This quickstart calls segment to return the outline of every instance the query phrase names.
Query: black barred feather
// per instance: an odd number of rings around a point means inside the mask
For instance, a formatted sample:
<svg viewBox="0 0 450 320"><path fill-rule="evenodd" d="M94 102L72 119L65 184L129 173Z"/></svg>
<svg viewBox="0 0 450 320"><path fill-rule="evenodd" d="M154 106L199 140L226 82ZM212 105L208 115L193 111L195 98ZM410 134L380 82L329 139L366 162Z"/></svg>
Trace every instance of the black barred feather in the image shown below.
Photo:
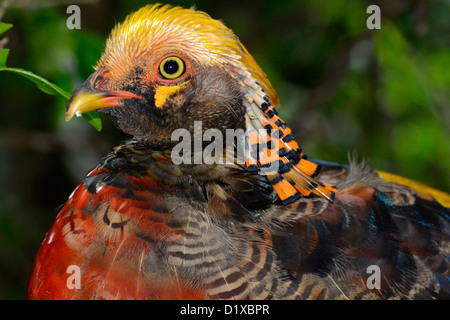
<svg viewBox="0 0 450 320"><path fill-rule="evenodd" d="M195 177L195 183L207 192L202 200L208 208L210 226L205 228L221 229L226 236L223 240L234 248L241 248L235 253L226 250L234 262L233 271L225 272L225 278L213 277L209 284L223 289L212 290L211 298L228 298L245 294L275 298L377 299L400 298L418 299L449 298L449 266L448 245L450 225L449 209L441 206L438 202L423 198L409 189L383 181L366 168L352 167L311 159L320 164L322 169L318 176L322 180L344 185L356 177L364 175L365 184L355 184L340 190L333 203L323 198L302 198L288 205L282 204L272 187L273 182L262 176L241 171L231 166L227 175L221 176L210 173L218 169L213 166L191 176ZM112 170L123 170L134 158L146 156L132 153L134 148L126 147L120 152L115 152L116 157L103 162ZM369 289L367 283L372 265L378 267L381 273L379 289ZM257 284L251 289L243 279L251 274L256 267L262 269L255 274ZM182 250L197 252L193 242L187 249L180 248L176 258L187 259L191 256ZM135 166L125 170L134 174L144 171ZM187 213L192 221L199 219L190 208ZM157 167L167 173L171 172L169 162L166 169L160 163ZM109 179L104 182L120 187L117 179ZM225 282L234 284L228 292L222 288ZM186 185L179 190L185 193L192 193ZM206 246L203 250L208 250L209 245L203 241L197 245ZM184 167L186 173L195 168ZM230 224L231 220L242 224ZM154 168L150 163L145 168ZM180 274L186 271L179 269Z"/></svg>

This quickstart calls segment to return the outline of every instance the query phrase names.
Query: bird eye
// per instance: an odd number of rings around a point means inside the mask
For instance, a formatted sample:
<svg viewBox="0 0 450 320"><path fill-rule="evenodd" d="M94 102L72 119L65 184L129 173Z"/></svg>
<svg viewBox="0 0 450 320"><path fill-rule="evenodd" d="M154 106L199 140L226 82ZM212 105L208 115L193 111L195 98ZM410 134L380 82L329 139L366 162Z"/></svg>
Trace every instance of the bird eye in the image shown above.
<svg viewBox="0 0 450 320"><path fill-rule="evenodd" d="M164 59L161 63L159 69L159 73L162 78L172 80L177 78L184 74L185 70L185 66L184 62L180 58L173 56Z"/></svg>

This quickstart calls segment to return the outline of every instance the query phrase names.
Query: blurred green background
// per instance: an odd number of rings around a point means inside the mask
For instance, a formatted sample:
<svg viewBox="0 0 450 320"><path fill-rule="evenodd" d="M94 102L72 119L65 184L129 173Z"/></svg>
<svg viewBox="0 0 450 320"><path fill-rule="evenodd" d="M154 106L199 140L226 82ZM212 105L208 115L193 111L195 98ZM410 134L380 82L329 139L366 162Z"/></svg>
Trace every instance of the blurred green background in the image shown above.
<svg viewBox="0 0 450 320"><path fill-rule="evenodd" d="M372 167L392 172L421 181L448 192L450 188L450 107L450 0L388 1L339 0L255 1L218 1L169 1L187 7L194 5L232 28L268 75L279 94L281 102L280 115L293 129L300 144L308 155L346 164L349 154L356 152L360 160L367 159ZM74 188L111 148L124 140L107 118L103 118L103 129L100 134L82 118L64 122L65 100L44 94L25 78L5 72L0 73L0 299L25 299L28 277L35 253L61 206ZM131 12L150 2L122 0L87 0L83 1L17 0L11 2L0 21L15 25L1 37L3 46L10 49L7 66L26 69L46 78L70 92L88 77L101 53L107 36L113 26ZM371 3L381 7L382 18L380 31L366 28L367 8ZM66 7L75 3L81 7L81 30L68 30Z"/></svg>

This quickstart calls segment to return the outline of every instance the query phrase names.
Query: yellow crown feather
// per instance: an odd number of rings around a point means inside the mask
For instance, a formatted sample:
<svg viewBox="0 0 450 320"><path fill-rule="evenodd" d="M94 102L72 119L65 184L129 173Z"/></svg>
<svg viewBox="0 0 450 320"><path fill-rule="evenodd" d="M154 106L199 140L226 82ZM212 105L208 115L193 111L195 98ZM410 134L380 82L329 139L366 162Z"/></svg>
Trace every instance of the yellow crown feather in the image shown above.
<svg viewBox="0 0 450 320"><path fill-rule="evenodd" d="M124 22L116 25L107 41L105 50L96 67L98 68L107 66L112 74L118 77L123 76L123 72L137 63L144 63L151 56L152 52L163 51L171 52L176 51L181 51L189 53L189 57L201 65L213 65L218 64L222 66L229 65L242 70L248 71L267 93L275 105L279 103L278 97L266 75L231 30L224 25L221 21L213 19L206 13L200 11L156 3L158 4L148 5L129 15Z"/></svg>

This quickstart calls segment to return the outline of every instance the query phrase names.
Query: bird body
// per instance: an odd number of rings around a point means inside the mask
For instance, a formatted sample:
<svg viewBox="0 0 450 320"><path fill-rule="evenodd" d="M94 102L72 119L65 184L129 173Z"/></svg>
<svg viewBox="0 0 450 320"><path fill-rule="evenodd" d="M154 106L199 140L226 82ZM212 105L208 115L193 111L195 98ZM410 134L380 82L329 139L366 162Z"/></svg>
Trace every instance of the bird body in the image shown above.
<svg viewBox="0 0 450 320"><path fill-rule="evenodd" d="M292 131L277 114L278 98L268 79L236 36L220 22L199 11L155 4L145 7L130 16L113 30L94 73L72 96L66 111L67 120L77 113L97 109L109 115L118 128L132 137L130 141L115 148L75 189L48 232L36 257L28 294L30 299L394 299L398 298L421 299L448 298L450 293L449 262L450 195L353 162L346 166L308 158L293 137ZM201 138L213 130L225 136L232 130L245 133L215 154L221 159L232 153L232 161L205 163L175 162L173 131L183 130L195 136L196 121L201 122ZM200 150L183 150L183 156L190 159L205 151L208 144L201 140ZM79 287L72 286L71 265L79 268Z"/></svg>

